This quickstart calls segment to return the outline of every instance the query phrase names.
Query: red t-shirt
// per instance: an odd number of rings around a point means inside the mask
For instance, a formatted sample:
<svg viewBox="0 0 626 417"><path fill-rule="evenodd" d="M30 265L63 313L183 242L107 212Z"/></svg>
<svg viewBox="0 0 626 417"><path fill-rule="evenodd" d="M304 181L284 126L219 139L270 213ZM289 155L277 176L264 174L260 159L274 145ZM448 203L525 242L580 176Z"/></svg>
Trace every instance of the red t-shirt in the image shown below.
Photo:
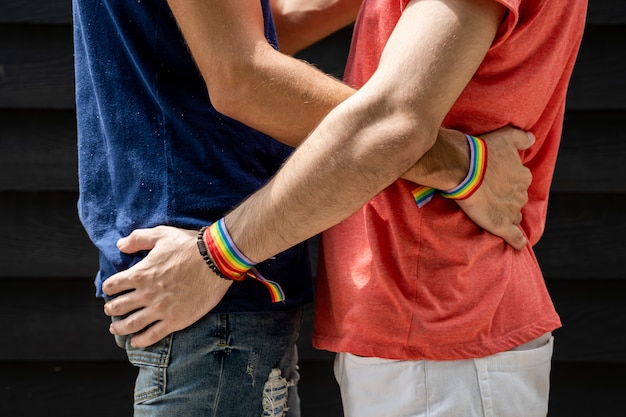
<svg viewBox="0 0 626 417"><path fill-rule="evenodd" d="M543 277L531 247L516 251L496 237L480 229L451 201L438 196L420 210L416 205L411 192L415 185L400 179L344 222L324 233L317 290L314 344L317 348L360 355L397 359L453 360L484 356L513 348L560 326L560 321L546 289ZM567 87L583 32L587 0L572 0L565 4L547 0L498 0L509 9L493 44L481 66L446 118L444 126L475 135L511 124L533 132L538 139L531 149L522 153L523 162L534 173L528 203L523 212L523 229L532 245L537 242L544 229L548 195L561 134ZM358 88L365 83L376 67L383 47L408 1L392 0L366 0L357 21L345 81Z"/></svg>

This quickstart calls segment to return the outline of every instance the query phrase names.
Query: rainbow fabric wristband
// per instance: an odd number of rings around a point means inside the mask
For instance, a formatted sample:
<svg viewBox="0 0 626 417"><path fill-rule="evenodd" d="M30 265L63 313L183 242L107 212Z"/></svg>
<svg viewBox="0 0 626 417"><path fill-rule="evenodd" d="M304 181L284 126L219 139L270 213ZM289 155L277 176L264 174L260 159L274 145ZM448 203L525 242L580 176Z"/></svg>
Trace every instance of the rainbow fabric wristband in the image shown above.
<svg viewBox="0 0 626 417"><path fill-rule="evenodd" d="M430 202L433 196L434 196L435 190L432 188L420 185L412 191L413 196L418 207L421 208L429 202Z"/></svg>
<svg viewBox="0 0 626 417"><path fill-rule="evenodd" d="M224 218L208 226L204 234L206 245L215 265L221 274L228 279L236 281L242 281L249 277L253 278L263 284L268 290L273 302L285 301L285 297L284 293L280 285L263 277L261 273L254 267L255 263L250 260L241 253L234 243L226 228Z"/></svg>
<svg viewBox="0 0 626 417"><path fill-rule="evenodd" d="M487 166L487 148L486 144L482 139L466 134L467 139L470 147L470 167L466 178L456 187L450 190L439 192L443 197L451 199L460 200L469 198L480 186L483 182Z"/></svg>
<svg viewBox="0 0 626 417"><path fill-rule="evenodd" d="M456 187L450 190L438 192L444 197L451 199L460 200L469 198L480 186L483 182L487 166L487 148L486 144L482 139L466 134L467 139L470 147L470 167L466 178ZM416 203L420 208L427 204L435 194L435 189L425 186L420 185L412 191L412 193Z"/></svg>

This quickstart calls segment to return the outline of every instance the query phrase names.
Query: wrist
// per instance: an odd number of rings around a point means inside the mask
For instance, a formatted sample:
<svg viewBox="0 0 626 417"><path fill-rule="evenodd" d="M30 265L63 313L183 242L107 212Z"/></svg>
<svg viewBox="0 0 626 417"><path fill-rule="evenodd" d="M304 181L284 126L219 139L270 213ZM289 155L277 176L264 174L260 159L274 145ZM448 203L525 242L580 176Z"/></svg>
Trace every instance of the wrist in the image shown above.
<svg viewBox="0 0 626 417"><path fill-rule="evenodd" d="M403 176L403 178L421 185L432 188L442 190L447 190L456 186L462 182L468 172L470 165L470 151L467 139L462 132L442 128L439 132L436 143L420 160L416 165Z"/></svg>
<svg viewBox="0 0 626 417"><path fill-rule="evenodd" d="M439 192L443 197L451 199L460 200L469 198L481 185L485 175L487 166L487 145L482 139L469 135L465 134L464 144L465 143L464 151L469 153L469 157L466 156L460 160L470 165L465 171L463 179L459 181L455 180L456 185L451 188L445 188ZM419 185L411 191L416 203L420 208L427 204L432 198L436 190L430 186ZM453 170L448 170L450 174ZM449 179L454 176L449 175Z"/></svg>
<svg viewBox="0 0 626 417"><path fill-rule="evenodd" d="M197 240L197 246L200 254L209 268L213 271L212 272L221 278L227 280L231 280L231 278L225 276L217 266L211 257L204 237L208 226L204 226L198 231Z"/></svg>
<svg viewBox="0 0 626 417"><path fill-rule="evenodd" d="M454 130L445 130L441 129L440 138L442 145L439 151L440 153L437 159L440 161L439 166L437 182L433 188L440 190L449 190L459 185L465 178L470 168L470 147L464 133Z"/></svg>
<svg viewBox="0 0 626 417"><path fill-rule="evenodd" d="M252 262L239 251L229 234L225 224L224 218L208 226L202 228L198 231L197 244L200 254L213 272L221 278L233 281L243 281L250 277L260 282L268 289L272 302L283 301L285 297L284 293L280 285L263 277L259 271L255 268L256 263Z"/></svg>
<svg viewBox="0 0 626 417"><path fill-rule="evenodd" d="M479 188L483 181L487 167L487 144L480 138L465 134L470 150L470 166L467 174L461 183L451 189L439 192L444 197L457 200L462 200L471 197L475 191Z"/></svg>

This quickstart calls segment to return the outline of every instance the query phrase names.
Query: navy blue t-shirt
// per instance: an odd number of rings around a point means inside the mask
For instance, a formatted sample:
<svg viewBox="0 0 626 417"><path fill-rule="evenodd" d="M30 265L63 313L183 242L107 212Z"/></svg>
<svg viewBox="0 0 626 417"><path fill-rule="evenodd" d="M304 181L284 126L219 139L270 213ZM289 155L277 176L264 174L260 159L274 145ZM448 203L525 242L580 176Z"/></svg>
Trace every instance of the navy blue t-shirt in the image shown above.
<svg viewBox="0 0 626 417"><path fill-rule="evenodd" d="M216 221L269 180L292 150L265 135L219 113L212 106L205 86L165 0L73 0L80 195L78 206L81 220L90 237L100 252L100 269L96 279L97 296L103 296L101 285L106 278L138 262L146 254L124 255L115 247L116 241L136 229L164 225L195 229ZM264 276L279 283L287 295L284 303L272 303L265 287L252 279L235 283L215 311L226 312L265 311L290 308L310 301L312 292L310 263L307 244L301 244L257 266ZM264 12L266 38L276 48L276 38L268 0L261 0Z"/></svg>

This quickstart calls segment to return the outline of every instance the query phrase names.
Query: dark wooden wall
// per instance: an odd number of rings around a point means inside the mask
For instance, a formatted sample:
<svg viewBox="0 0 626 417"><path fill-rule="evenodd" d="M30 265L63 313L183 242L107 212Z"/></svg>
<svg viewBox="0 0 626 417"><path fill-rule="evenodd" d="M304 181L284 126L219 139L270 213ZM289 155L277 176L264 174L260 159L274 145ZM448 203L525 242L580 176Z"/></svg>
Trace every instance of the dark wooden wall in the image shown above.
<svg viewBox="0 0 626 417"><path fill-rule="evenodd" d="M97 256L79 224L76 212L76 141L73 92L71 10L70 0L0 0L0 330L4 343L0 344L0 416L130 416L134 371L109 336L101 302L94 297L92 279L97 268ZM626 303L626 221L626 135L621 124L626 118L626 4L621 0L590 0L587 30L569 94L563 145L557 168L545 237L536 250L565 327L557 332L550 417L590 416L621 417L626 416ZM331 369L332 355L310 348L311 313L310 309L301 341L303 416L341 416L341 407ZM334 74L341 74L350 31L343 31L300 55Z"/></svg>

